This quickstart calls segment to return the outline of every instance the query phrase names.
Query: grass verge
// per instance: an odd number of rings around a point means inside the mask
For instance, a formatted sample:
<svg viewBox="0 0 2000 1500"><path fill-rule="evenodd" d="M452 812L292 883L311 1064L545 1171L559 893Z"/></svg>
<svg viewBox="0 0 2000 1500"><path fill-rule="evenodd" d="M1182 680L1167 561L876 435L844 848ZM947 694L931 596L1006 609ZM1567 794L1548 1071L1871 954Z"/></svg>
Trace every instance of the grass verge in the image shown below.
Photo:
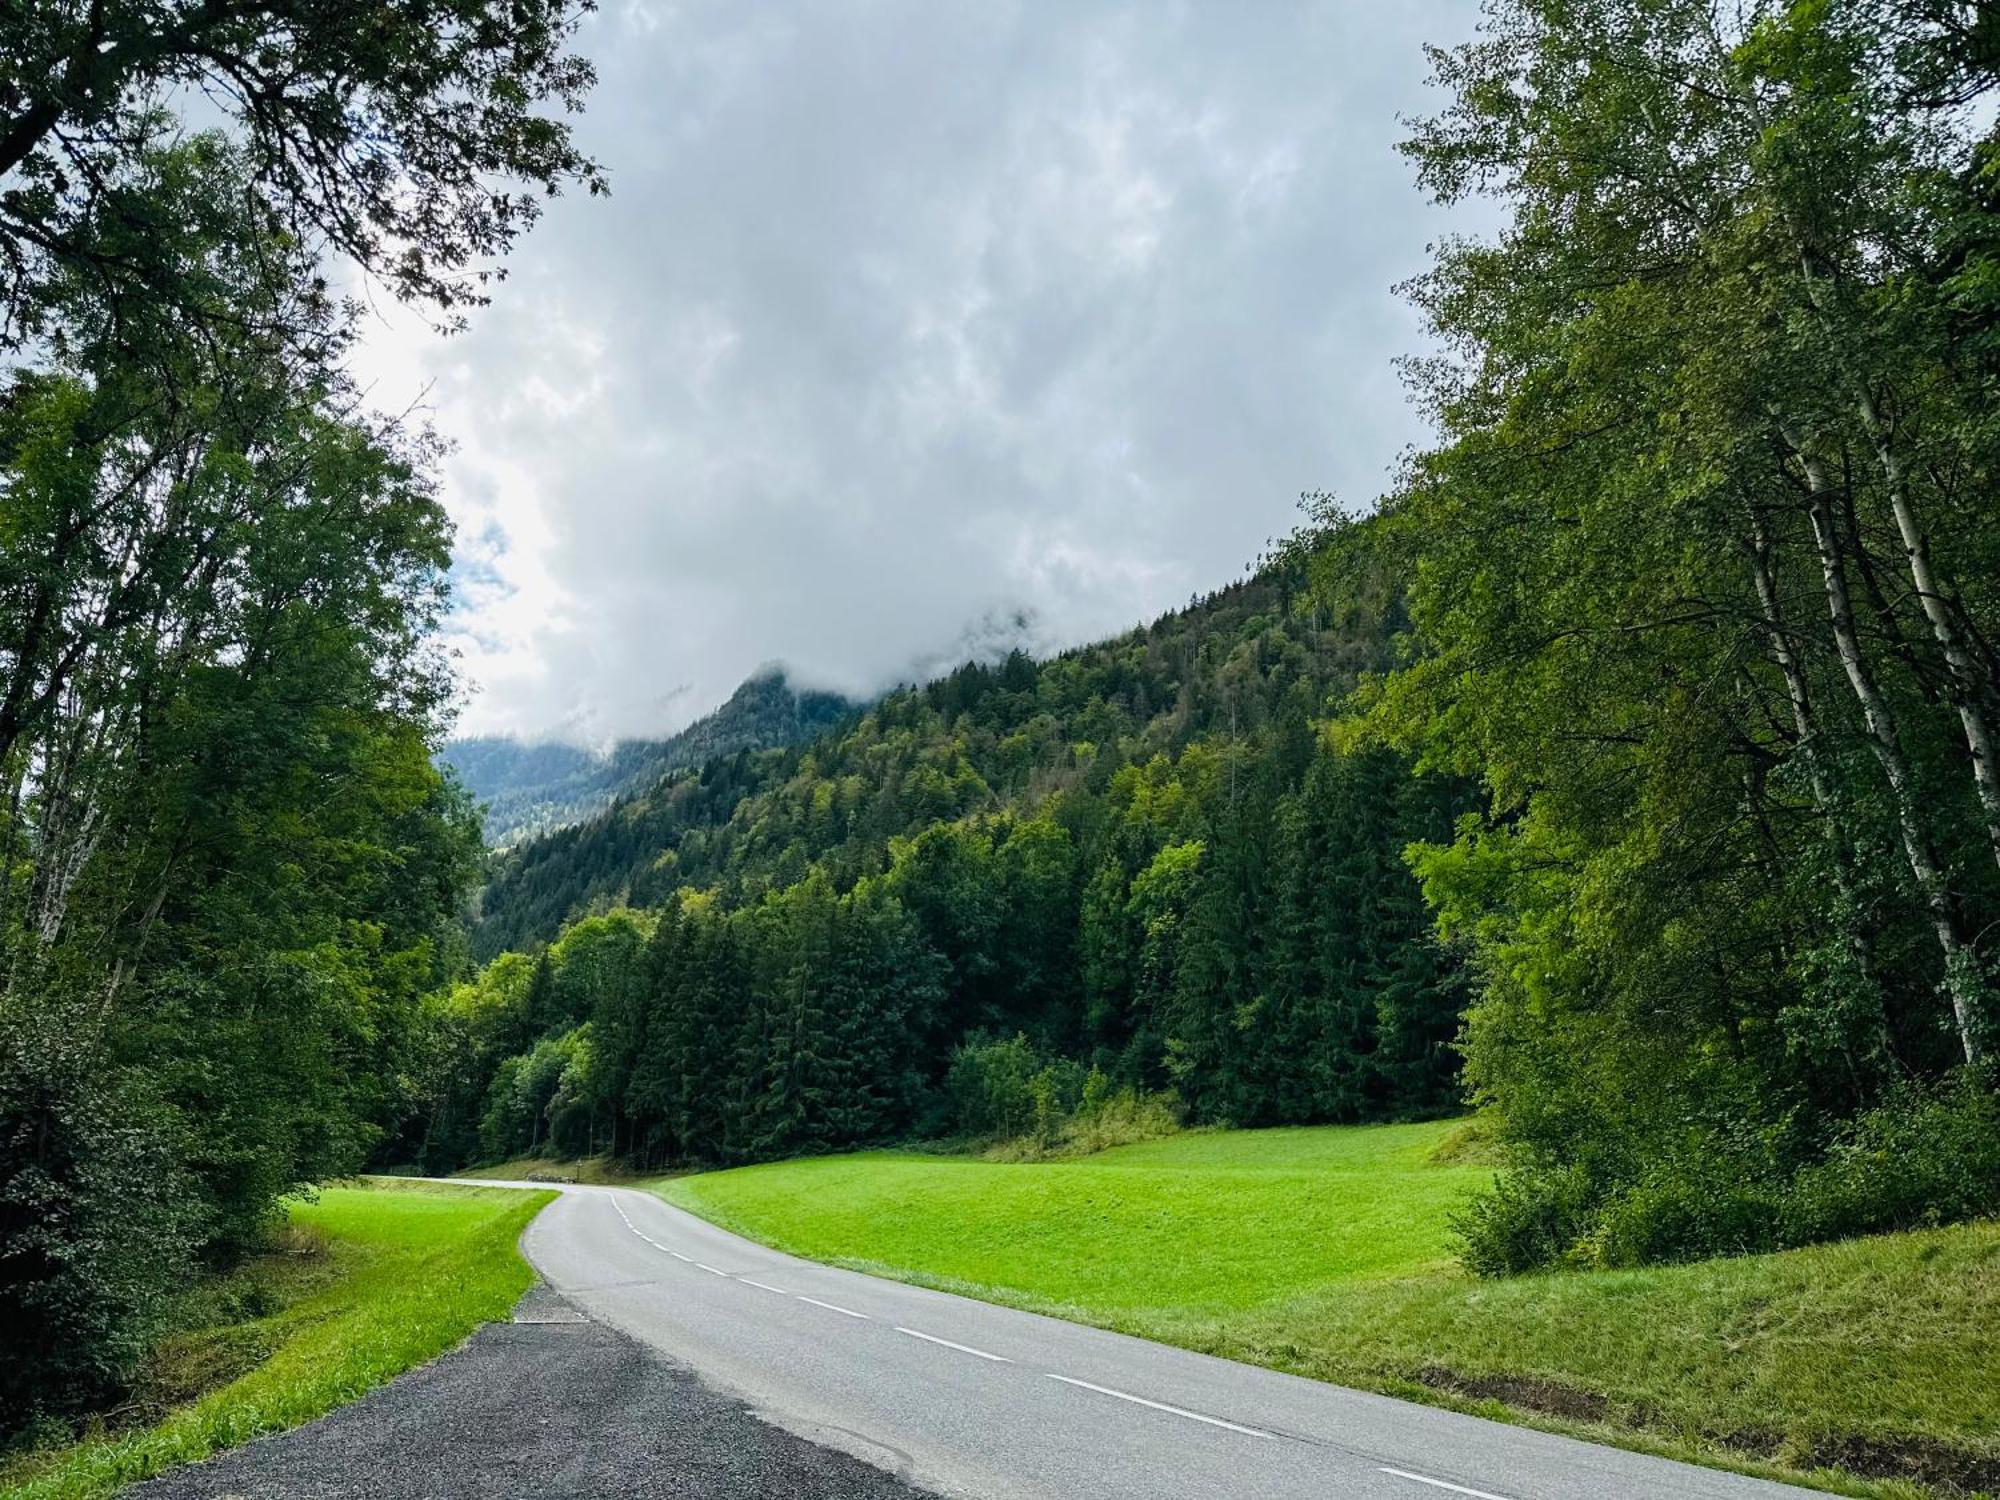
<svg viewBox="0 0 2000 1500"><path fill-rule="evenodd" d="M1491 1166L1466 1164L1455 1123L1179 1135L1075 1161L1017 1164L881 1153L801 1161L677 1178L654 1187L666 1200L793 1253L1298 1373L1864 1496L1975 1495L2000 1491L2000 1223L1986 1223L1682 1266L1477 1281L1450 1263L1447 1217L1453 1205L1490 1178Z"/></svg>
<svg viewBox="0 0 2000 1500"><path fill-rule="evenodd" d="M505 1317L534 1277L515 1247L522 1229L552 1194L473 1187L412 1184L336 1186L289 1207L289 1229L277 1252L191 1294L185 1328L165 1342L140 1383L140 1402L187 1397L144 1428L92 1437L63 1449L18 1456L0 1471L0 1495L9 1500L83 1500L262 1435L314 1419L451 1348L483 1322Z"/></svg>

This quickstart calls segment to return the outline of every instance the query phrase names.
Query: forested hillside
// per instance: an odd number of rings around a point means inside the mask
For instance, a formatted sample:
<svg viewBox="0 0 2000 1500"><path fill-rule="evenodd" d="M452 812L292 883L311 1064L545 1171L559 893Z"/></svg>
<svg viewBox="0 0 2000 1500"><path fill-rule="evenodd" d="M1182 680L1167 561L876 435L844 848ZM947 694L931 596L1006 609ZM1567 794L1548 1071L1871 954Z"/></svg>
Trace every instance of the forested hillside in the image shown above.
<svg viewBox="0 0 2000 1500"><path fill-rule="evenodd" d="M769 666L748 678L722 706L667 738L621 740L602 753L559 742L530 743L503 737L456 738L446 743L438 758L457 775L481 809L486 842L503 849L536 834L583 820L618 798L643 793L662 777L742 749L762 749L805 740L853 711L856 705L837 692L793 688L781 666Z"/></svg>
<svg viewBox="0 0 2000 1500"><path fill-rule="evenodd" d="M498 958L445 1009L455 1070L435 1081L436 1104L408 1144L433 1165L542 1147L615 1149L648 1161L749 1159L929 1130L998 1133L1042 1128L1117 1091L1173 1090L1194 1117L1252 1123L1422 1115L1454 1104L1460 970L1432 939L1401 849L1413 839L1447 837L1470 786L1453 778L1414 779L1391 752L1344 752L1326 737L1325 720L1362 673L1388 664L1394 612L1354 610L1336 619L1318 603L1303 545L1252 578L1122 638L1038 663L1021 654L890 695L851 723L797 748L729 756L501 858L484 897L477 943ZM1371 577L1361 594L1394 599Z"/></svg>

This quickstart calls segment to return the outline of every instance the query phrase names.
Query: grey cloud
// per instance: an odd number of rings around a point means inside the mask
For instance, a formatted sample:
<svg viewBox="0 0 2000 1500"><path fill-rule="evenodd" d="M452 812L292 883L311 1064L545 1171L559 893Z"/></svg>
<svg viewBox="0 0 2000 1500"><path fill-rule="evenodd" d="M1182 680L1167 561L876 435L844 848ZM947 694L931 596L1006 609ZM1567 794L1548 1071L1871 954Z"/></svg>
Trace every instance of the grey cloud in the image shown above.
<svg viewBox="0 0 2000 1500"><path fill-rule="evenodd" d="M1421 200L1393 146L1397 114L1426 107L1420 44L1469 32L1469 4L947 5L912 2L764 8L708 3L608 6L585 39L603 75L580 133L613 170L613 198L555 204L468 335L377 350L384 367L430 380L437 423L461 444L448 479L471 533L462 614L469 670L483 682L468 728L599 735L665 731L710 706L761 662L780 658L810 679L854 691L879 686L1019 615L1043 649L1122 628L1229 578L1293 517L1300 490L1328 488L1365 503L1417 429L1390 367L1420 331L1389 289L1424 265L1424 244L1450 226Z"/></svg>

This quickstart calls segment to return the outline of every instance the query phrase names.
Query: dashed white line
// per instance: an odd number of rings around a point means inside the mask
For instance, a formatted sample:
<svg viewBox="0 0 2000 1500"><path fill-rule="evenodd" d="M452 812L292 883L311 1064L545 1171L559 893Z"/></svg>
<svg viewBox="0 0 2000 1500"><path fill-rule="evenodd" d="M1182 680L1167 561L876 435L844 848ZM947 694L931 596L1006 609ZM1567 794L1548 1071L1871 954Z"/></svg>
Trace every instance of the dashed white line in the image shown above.
<svg viewBox="0 0 2000 1500"><path fill-rule="evenodd" d="M743 1276L738 1276L736 1279L748 1285L779 1294L780 1295L790 1296L791 1294L783 1289Z"/></svg>
<svg viewBox="0 0 2000 1500"><path fill-rule="evenodd" d="M794 1294L798 1300L839 1313L852 1318L867 1320L869 1315L855 1311L815 1298L801 1294Z"/></svg>
<svg viewBox="0 0 2000 1500"><path fill-rule="evenodd" d="M1491 1493L1432 1478L1408 1471L1382 1466L1379 1471L1387 1474L1481 1500L1505 1500L1505 1498Z"/></svg>
<svg viewBox="0 0 2000 1500"><path fill-rule="evenodd" d="M1013 1363L1011 1359L979 1349L902 1326L896 1324L896 1331L915 1338L994 1362Z"/></svg>
<svg viewBox="0 0 2000 1500"><path fill-rule="evenodd" d="M730 1273L703 1262L696 1261L692 1263L699 1268L710 1273L727 1278Z"/></svg>
<svg viewBox="0 0 2000 1500"><path fill-rule="evenodd" d="M1110 1388L1050 1372L1043 1372L1051 1379L1140 1405L1261 1439L1274 1439L1274 1434Z"/></svg>
<svg viewBox="0 0 2000 1500"><path fill-rule="evenodd" d="M678 1251L669 1248L667 1252L675 1258L685 1263L692 1263L692 1258Z"/></svg>

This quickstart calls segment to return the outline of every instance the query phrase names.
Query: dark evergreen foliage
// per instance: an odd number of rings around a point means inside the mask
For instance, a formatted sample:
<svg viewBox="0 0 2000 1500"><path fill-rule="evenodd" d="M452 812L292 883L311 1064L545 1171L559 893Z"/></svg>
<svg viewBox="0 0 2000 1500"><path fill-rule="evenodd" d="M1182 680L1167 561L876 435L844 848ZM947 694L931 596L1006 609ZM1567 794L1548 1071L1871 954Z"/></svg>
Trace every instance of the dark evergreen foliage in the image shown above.
<svg viewBox="0 0 2000 1500"><path fill-rule="evenodd" d="M499 859L481 908L479 946L554 940L537 967L509 952L453 997L440 1024L515 1039L515 1053L477 1044L439 1117L487 1121L484 1133L428 1131L429 1166L541 1148L614 1150L647 1162L750 1160L929 1132L983 1133L1077 1106L1091 1076L1101 1089L1174 1090L1193 1118L1259 1124L1434 1114L1455 1104L1460 968L1435 942L1403 846L1448 836L1472 789L1451 779L1416 780L1393 753L1336 749L1323 723L1364 670L1386 666L1392 612L1328 619L1298 549L1250 579L1129 636L1038 663L1021 654L894 694L822 737L788 749L731 754ZM1365 546L1342 542L1349 583L1379 584ZM574 998L550 1008L530 998L537 983ZM985 1083L952 1087L972 1057ZM644 964L606 959L646 944Z"/></svg>

